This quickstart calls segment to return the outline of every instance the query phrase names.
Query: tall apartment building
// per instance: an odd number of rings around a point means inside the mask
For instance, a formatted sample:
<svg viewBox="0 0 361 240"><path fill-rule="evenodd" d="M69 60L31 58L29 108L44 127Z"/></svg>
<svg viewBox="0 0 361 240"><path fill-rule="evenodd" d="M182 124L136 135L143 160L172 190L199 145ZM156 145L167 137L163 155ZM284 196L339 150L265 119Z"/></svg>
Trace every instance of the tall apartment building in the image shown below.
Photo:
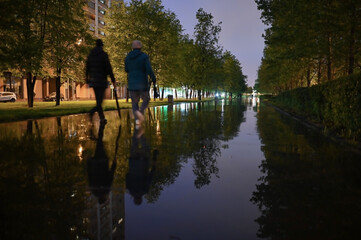
<svg viewBox="0 0 361 240"><path fill-rule="evenodd" d="M88 16L89 24L89 29L94 32L95 37L100 37L105 36L104 28L106 23L105 22L105 15L108 9L110 8L111 4L111 0L87 0L86 3L85 7L86 15Z"/></svg>

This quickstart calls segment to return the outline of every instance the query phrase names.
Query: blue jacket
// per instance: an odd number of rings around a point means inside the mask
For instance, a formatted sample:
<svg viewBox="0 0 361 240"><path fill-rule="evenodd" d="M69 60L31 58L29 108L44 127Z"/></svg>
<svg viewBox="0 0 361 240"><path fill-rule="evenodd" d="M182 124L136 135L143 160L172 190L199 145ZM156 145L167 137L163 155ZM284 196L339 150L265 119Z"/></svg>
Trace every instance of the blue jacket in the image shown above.
<svg viewBox="0 0 361 240"><path fill-rule="evenodd" d="M130 52L127 56L125 60L125 70L128 74L128 89L131 91L149 91L148 75L150 76L154 84L156 83L156 78L151 67L148 55L144 53L139 49L135 49Z"/></svg>

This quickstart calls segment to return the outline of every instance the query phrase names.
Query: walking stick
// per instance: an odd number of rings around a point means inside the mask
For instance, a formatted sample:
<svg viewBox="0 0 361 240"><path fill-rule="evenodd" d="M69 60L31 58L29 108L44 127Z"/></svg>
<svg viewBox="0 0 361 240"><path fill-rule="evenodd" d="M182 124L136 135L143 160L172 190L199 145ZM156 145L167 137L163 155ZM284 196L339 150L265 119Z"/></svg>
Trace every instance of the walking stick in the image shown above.
<svg viewBox="0 0 361 240"><path fill-rule="evenodd" d="M117 108L118 112L119 118L121 118L121 116L119 104L118 100L117 91L115 84L116 83L113 83L114 87L114 94L116 101Z"/></svg>

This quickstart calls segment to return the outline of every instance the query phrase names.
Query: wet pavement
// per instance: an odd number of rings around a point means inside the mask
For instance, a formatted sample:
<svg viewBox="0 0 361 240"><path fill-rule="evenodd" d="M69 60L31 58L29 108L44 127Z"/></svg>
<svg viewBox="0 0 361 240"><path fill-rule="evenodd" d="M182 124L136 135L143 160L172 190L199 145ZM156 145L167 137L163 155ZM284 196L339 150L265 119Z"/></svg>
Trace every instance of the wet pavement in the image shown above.
<svg viewBox="0 0 361 240"><path fill-rule="evenodd" d="M131 111L123 109L120 120L116 111L106 113L108 123L104 126L95 121L91 124L87 114L0 124L0 207L0 239L262 239L354 239L360 236L361 204L361 155L333 142L316 132L264 105L257 99L249 99L244 101L193 103L180 104L151 108L145 113L146 121L143 127L136 129Z"/></svg>

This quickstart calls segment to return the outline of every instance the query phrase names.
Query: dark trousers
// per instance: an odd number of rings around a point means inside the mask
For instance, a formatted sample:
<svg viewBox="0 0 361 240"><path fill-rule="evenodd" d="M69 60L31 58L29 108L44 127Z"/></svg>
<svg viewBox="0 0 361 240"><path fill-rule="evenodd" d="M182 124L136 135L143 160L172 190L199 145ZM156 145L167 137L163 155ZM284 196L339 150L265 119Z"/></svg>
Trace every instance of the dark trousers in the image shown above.
<svg viewBox="0 0 361 240"><path fill-rule="evenodd" d="M148 91L130 91L130 94L132 102L132 106L133 114L138 110L143 114L144 114L144 111L148 106L150 100L149 93ZM139 109L139 105L140 97L143 101L140 108Z"/></svg>
<svg viewBox="0 0 361 240"><path fill-rule="evenodd" d="M98 111L99 117L101 120L105 118L102 107L102 104L105 92L106 87L93 87L94 91L96 100L96 106L92 109L91 109L90 113L93 114Z"/></svg>

